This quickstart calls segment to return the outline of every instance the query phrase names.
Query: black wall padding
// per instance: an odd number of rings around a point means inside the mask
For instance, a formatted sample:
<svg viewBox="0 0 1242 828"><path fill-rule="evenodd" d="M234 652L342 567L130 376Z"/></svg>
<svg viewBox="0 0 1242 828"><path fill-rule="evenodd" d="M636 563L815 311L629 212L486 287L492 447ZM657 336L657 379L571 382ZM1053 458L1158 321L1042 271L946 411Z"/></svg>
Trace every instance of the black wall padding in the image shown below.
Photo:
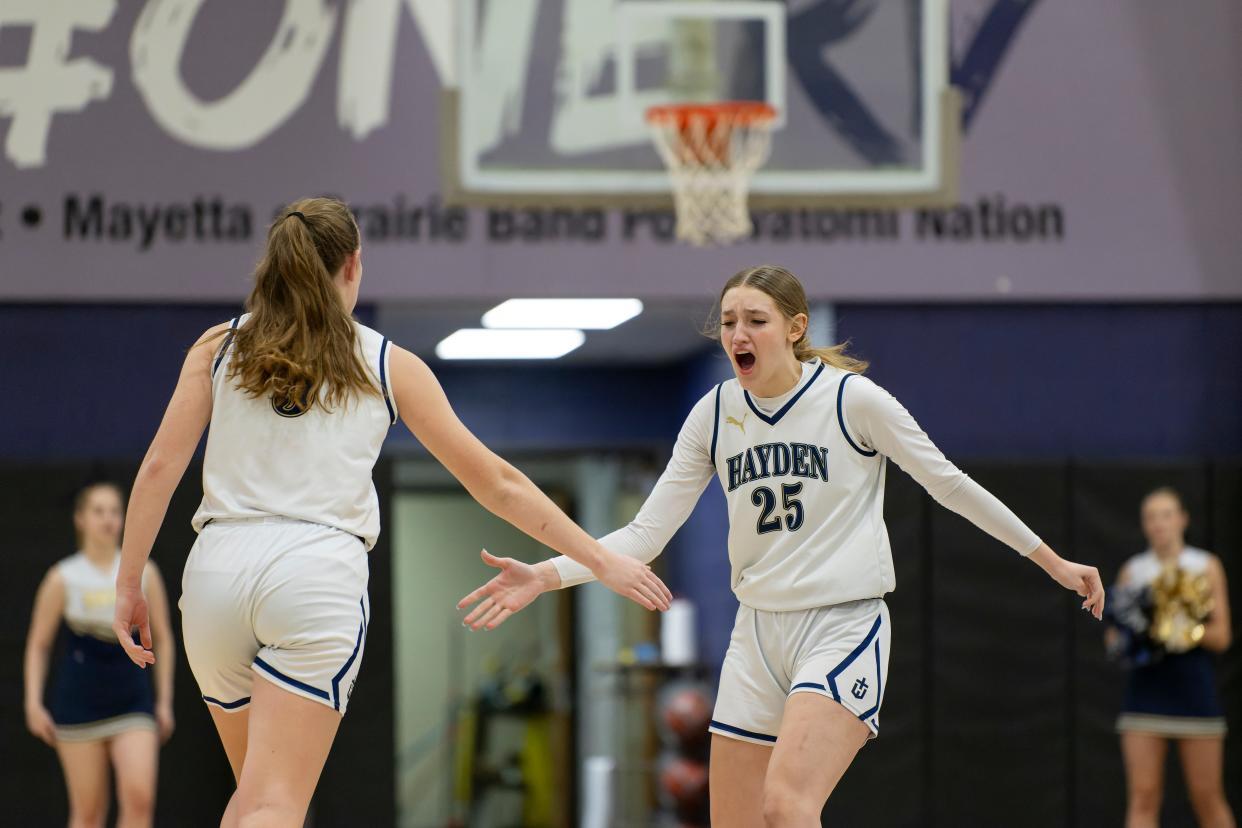
<svg viewBox="0 0 1242 828"><path fill-rule="evenodd" d="M1242 525L1242 463L1233 465L1217 465L1211 469L1209 494L1210 516L1210 548L1222 558L1226 567L1234 630L1232 647L1218 663L1218 684L1222 689L1222 700L1231 732L1225 743L1225 774L1227 791L1236 819L1242 816Z"/></svg>
<svg viewBox="0 0 1242 828"><path fill-rule="evenodd" d="M885 511L897 569L898 589L888 597L893 625L893 644L879 740L867 744L829 802L823 822L836 826L1085 826L1121 824L1126 796L1118 740L1113 730L1124 675L1103 659L1102 628L1078 608L1080 602L1052 583L1036 567L930 500L906 475L890 465ZM1220 555L1229 577L1236 630L1242 617L1242 462L1162 464L1014 464L967 465L967 471L1011 507L1064 557L1095 563L1110 583L1123 560L1143 548L1137 521L1138 498L1157 485L1172 484L1182 489L1193 517L1189 540ZM22 654L35 588L50 564L73 551L70 501L77 486L102 475L129 482L134 465L9 465L0 466L0 519L5 528L5 576L0 604L0 742L5 772L0 777L5 824L54 827L67 821L63 783L54 754L25 732L22 708ZM315 826L394 825L391 551L384 534L371 559L372 616L361 677L320 783L312 814ZM177 667L177 734L161 755L157 825L215 826L233 786L227 763L182 654ZM183 563L195 536L188 524L201 492L196 466L178 489L154 551L175 606ZM1236 813L1242 804L1242 642L1219 660L1219 684L1234 733L1226 743L1225 784ZM1170 760L1164 827L1195 824L1174 759ZM376 473L384 505L388 471L382 466Z"/></svg>
<svg viewBox="0 0 1242 828"><path fill-rule="evenodd" d="M885 512L897 568L898 589L888 597L894 625L889 681L881 723L881 738L865 747L824 810L824 825L923 826L1062 826L1121 825L1125 809L1125 784L1118 737L1114 730L1125 676L1104 658L1101 626L1080 610L1078 600L1046 578L1042 572L935 503L901 472L890 468ZM1192 518L1187 541L1220 555L1229 576L1235 631L1242 616L1242 463L1111 463L1107 464L976 464L965 467L975 479L1003 500L1063 557L1096 565L1110 585L1124 560L1145 546L1137 521L1140 497L1159 485L1174 485L1183 493ZM1225 788L1236 813L1242 810L1242 686L1242 642L1218 660L1218 684L1234 734L1226 742ZM1174 750L1170 752L1163 823L1166 828L1195 824Z"/></svg>
<svg viewBox="0 0 1242 828"><path fill-rule="evenodd" d="M933 574L932 592L934 683L932 688L934 815L938 825L995 824L996 814L1008 814L1004 822L1011 827L1062 825L1068 807L1062 785L1067 739L1064 698L1068 681L1064 660L1069 597L1030 563L956 515L938 507L932 511L929 555ZM1006 503L1055 548L1065 548L1065 475L1060 468L978 469L974 476L985 488L1002 493Z"/></svg>

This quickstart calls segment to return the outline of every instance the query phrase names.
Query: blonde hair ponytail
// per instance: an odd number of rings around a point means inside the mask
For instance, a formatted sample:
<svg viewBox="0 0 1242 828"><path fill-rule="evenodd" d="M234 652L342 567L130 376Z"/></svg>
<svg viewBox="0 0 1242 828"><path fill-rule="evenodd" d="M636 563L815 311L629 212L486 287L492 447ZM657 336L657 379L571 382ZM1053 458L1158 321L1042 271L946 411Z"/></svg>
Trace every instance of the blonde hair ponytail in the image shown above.
<svg viewBox="0 0 1242 828"><path fill-rule="evenodd" d="M805 362L817 357L824 363L848 372L863 374L870 365L867 361L858 359L846 353L848 343L841 343L827 347L813 347L805 335L794 344L794 355L801 362Z"/></svg>

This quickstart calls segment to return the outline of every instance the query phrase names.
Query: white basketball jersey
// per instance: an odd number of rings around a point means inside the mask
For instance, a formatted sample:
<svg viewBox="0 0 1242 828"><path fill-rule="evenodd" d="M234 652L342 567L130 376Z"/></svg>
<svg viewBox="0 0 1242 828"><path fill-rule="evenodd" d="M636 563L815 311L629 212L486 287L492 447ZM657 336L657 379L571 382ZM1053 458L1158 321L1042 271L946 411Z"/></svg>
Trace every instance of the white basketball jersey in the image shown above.
<svg viewBox="0 0 1242 828"><path fill-rule="evenodd" d="M775 611L831 605L859 599L879 597L895 588L895 575L887 532L882 517L886 461L875 451L856 444L842 423L842 389L854 375L816 361L808 365L812 372L779 410L765 414L734 378L717 387L710 457L725 493L730 519L729 548L734 592L742 603L757 609Z"/></svg>
<svg viewBox="0 0 1242 828"><path fill-rule="evenodd" d="M115 585L121 559L120 554L115 555L113 562L107 569L100 568L80 551L58 562L57 568L63 582L65 598L64 619L71 630L80 635L89 635L114 643L116 639L112 629L116 597ZM143 582L145 587L145 568Z"/></svg>
<svg viewBox="0 0 1242 828"><path fill-rule="evenodd" d="M203 500L192 522L196 532L213 519L283 516L332 526L360 537L370 550L380 531L378 500L371 474L389 427L396 421L397 411L388 383L388 340L374 330L355 322L360 356L380 394L360 393L330 411L317 404L305 412L287 401L251 397L229 379L229 361L233 351L230 332L212 364L213 406L203 471ZM248 314L232 321L233 329L246 323Z"/></svg>

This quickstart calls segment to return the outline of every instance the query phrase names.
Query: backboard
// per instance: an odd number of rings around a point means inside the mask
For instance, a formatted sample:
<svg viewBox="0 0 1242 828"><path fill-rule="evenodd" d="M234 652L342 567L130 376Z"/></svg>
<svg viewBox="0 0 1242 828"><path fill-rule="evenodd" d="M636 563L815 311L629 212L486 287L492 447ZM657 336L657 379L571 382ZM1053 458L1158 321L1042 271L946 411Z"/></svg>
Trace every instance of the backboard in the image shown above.
<svg viewBox="0 0 1242 828"><path fill-rule="evenodd" d="M839 205L910 206L951 202L956 194L959 105L948 84L948 0L615 0L463 0L457 5L455 71L445 90L442 118L446 198L464 203L608 205L669 204L669 180L642 116L649 106L688 101L761 100L778 109L770 159L753 181L751 201L754 206Z"/></svg>

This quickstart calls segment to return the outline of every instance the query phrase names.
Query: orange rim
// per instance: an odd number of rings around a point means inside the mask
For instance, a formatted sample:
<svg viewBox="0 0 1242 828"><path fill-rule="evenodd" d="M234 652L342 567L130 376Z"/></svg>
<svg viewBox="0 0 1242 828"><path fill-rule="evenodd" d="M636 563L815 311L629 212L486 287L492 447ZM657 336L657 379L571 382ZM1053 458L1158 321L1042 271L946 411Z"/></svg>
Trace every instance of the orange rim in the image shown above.
<svg viewBox="0 0 1242 828"><path fill-rule="evenodd" d="M712 124L721 120L726 120L732 124L746 126L764 124L773 121L777 114L775 108L765 102L749 101L731 101L703 104L677 104L650 107L646 112L646 120L653 125L683 128L690 122L702 120Z"/></svg>

